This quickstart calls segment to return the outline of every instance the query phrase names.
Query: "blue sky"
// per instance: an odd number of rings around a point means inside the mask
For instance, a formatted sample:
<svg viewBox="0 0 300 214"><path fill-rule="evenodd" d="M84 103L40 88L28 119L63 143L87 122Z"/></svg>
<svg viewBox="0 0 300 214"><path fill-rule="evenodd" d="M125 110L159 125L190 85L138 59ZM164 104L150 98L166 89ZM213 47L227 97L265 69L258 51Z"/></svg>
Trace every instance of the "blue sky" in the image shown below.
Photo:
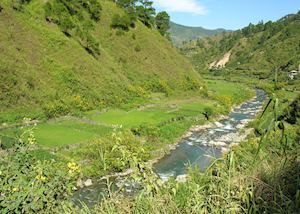
<svg viewBox="0 0 300 214"><path fill-rule="evenodd" d="M266 21L270 20L275 21L284 16L290 13L297 13L300 9L300 0L154 0L154 7L159 11L165 10L171 15L171 20L177 23L189 26L201 26L209 29L222 28L234 30L247 26L250 22L256 24L261 20Z"/></svg>

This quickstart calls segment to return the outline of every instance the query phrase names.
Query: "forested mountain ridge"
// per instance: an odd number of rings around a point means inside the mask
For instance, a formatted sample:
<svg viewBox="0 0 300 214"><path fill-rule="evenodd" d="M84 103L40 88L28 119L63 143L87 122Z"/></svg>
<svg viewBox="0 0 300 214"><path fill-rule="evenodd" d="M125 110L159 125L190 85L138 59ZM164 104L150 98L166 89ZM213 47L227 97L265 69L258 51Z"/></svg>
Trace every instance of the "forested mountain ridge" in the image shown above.
<svg viewBox="0 0 300 214"><path fill-rule="evenodd" d="M215 62L223 58L226 53L230 53L230 57L228 62L226 65L226 69L243 71L261 78L267 78L273 75L272 71L277 70L282 73L297 69L300 63L300 11L296 14L291 14L286 16L275 22L270 21L266 23L261 22L256 25L251 24L243 29L217 36L193 41L183 47L182 50L193 62L197 67L200 72L209 70L211 63Z"/></svg>
<svg viewBox="0 0 300 214"><path fill-rule="evenodd" d="M171 44L164 35L166 27L163 19L168 18L165 14L161 14L162 19L155 17L155 10L145 0L143 5L134 6L122 5L122 1L79 1L50 0L46 2L38 0L24 1L19 0L11 1L6 0L1 1L0 24L0 65L1 111L5 116L5 112L19 108L18 112L27 111L27 109L43 112L50 116L54 116L74 111L82 111L101 106L115 106L136 99L145 99L153 92L171 93L176 90L197 90L202 87L202 82L190 63Z"/></svg>
<svg viewBox="0 0 300 214"><path fill-rule="evenodd" d="M184 44L182 43L188 42L191 40L215 35L220 34L227 31L224 29L219 29L211 30L200 27L190 27L174 23L175 22L171 22L170 24L170 28L169 32L172 40L175 46L181 46Z"/></svg>

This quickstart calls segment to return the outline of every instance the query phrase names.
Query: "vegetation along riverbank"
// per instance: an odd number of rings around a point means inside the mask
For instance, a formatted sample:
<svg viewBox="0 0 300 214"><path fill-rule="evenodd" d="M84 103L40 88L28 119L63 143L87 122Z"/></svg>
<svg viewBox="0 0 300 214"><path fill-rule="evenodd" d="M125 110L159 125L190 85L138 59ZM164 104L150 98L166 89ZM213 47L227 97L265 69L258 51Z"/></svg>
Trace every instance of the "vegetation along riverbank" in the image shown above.
<svg viewBox="0 0 300 214"><path fill-rule="evenodd" d="M223 29L211 30L183 26L171 22L170 14L155 8L158 3L146 0L47 0L0 0L0 213L179 213L297 213L300 209L300 120L300 78L298 74L300 59L300 13L291 14L273 22L263 22L233 31ZM182 161L178 173L163 179L152 165L175 153L174 161L183 160L185 153L176 153L176 148L183 144L193 151L197 160L209 159L204 168ZM92 191L98 192L95 182L104 177L105 197L88 206L82 202L74 203L74 195L85 186L90 186ZM116 189L109 178L110 174L138 184L138 191L128 194L124 188ZM203 152L203 148L217 151L218 155L210 156ZM267 93L261 101L254 98L258 91ZM243 108L238 108L244 103L249 103ZM245 111L250 118L243 118ZM234 123L235 127L229 125L230 120Z"/></svg>

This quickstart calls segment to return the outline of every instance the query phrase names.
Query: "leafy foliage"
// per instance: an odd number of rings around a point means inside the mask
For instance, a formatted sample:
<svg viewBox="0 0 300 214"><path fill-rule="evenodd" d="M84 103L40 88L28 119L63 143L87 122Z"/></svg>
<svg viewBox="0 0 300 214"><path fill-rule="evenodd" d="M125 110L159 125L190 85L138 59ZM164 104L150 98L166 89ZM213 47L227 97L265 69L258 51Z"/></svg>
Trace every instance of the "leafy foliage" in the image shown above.
<svg viewBox="0 0 300 214"><path fill-rule="evenodd" d="M93 36L92 33L95 27L93 22L98 22L100 19L101 5L97 0L87 1L89 0L76 1L54 0L46 3L45 10L45 15L47 20L56 23L60 28L62 32L69 36L73 36L78 38L81 45L91 54L95 56L100 54L99 44Z"/></svg>
<svg viewBox="0 0 300 214"><path fill-rule="evenodd" d="M160 12L156 15L155 20L156 26L159 31L161 34L161 35L165 36L170 28L170 17L167 12L163 11L164 12Z"/></svg>
<svg viewBox="0 0 300 214"><path fill-rule="evenodd" d="M153 2L149 0L140 0L140 5L136 6L137 15L139 19L142 23L148 27L150 27L154 25L154 20L155 10L152 5L153 5Z"/></svg>
<svg viewBox="0 0 300 214"><path fill-rule="evenodd" d="M31 2L33 0L12 0L11 3L12 8L18 11L23 11L24 9L24 5L25 5Z"/></svg>
<svg viewBox="0 0 300 214"><path fill-rule="evenodd" d="M204 110L203 116L204 115L208 121L210 118L213 114L213 109L209 107L206 107Z"/></svg>
<svg viewBox="0 0 300 214"><path fill-rule="evenodd" d="M5 51L0 52L0 89L1 111L0 115L1 123L19 121L24 117L40 119L68 114L78 115L87 110L96 109L100 110L109 106L119 107L125 105L130 105L138 99L139 102L149 100L151 91L146 88L147 82L154 80L158 86L158 79L166 83L168 87L161 91L169 92L185 90L184 83L186 74L203 86L204 84L189 62L176 51L167 40L163 39L154 29L149 30L139 21L134 23L138 28L129 27L132 32L127 33L119 28L115 31L111 29L111 24L114 14L118 14L122 17L129 17L133 14L137 18L135 8L131 14L129 9L118 8L112 1L100 1L103 8L100 20L93 19L93 8L97 8L92 1L73 1L51 0L46 2L42 1L35 1L25 6L26 12L20 13L10 8L10 1L1 2L5 11L0 13L0 39L4 44ZM101 41L101 55L97 54L99 47ZM81 100L74 101L79 96ZM123 34L118 38L116 34ZM33 17L38 22L33 22ZM85 3L89 3L89 7Z"/></svg>
<svg viewBox="0 0 300 214"><path fill-rule="evenodd" d="M27 129L14 146L1 156L0 165L0 208L2 213L23 213L46 212L58 212L61 207L62 203L66 202L72 193L74 187L74 183L78 175L79 171L78 165L74 163L64 166L52 160L38 161L32 154L32 150L34 149L36 142L32 129Z"/></svg>
<svg viewBox="0 0 300 214"><path fill-rule="evenodd" d="M165 36L170 27L169 25L170 21L170 18L167 12L161 12L156 15L155 9L153 7L153 2L149 0L117 0L116 3L121 7L125 9L126 13L127 14L121 17L120 15L115 15L113 20L111 26L115 28L119 28L127 31L129 28L129 26L134 27L137 20L137 19L141 21L145 26L149 27L156 26L156 28L160 31L161 35Z"/></svg>
<svg viewBox="0 0 300 214"><path fill-rule="evenodd" d="M137 164L143 162L149 158L149 152L144 149L143 145L131 132L127 131L119 132L115 131L107 138L97 140L91 143L88 149L86 146L79 151L82 157L86 157L91 161L91 165L86 167L88 171L88 173L92 173L94 175L105 175L109 173L117 172L121 172L129 168L137 167Z"/></svg>
<svg viewBox="0 0 300 214"><path fill-rule="evenodd" d="M112 19L112 23L111 24L112 28L116 28L121 29L127 31L129 30L129 28L134 26L135 25L134 22L136 20L131 19L131 17L127 14L126 14L122 16L118 15L120 14L115 14Z"/></svg>

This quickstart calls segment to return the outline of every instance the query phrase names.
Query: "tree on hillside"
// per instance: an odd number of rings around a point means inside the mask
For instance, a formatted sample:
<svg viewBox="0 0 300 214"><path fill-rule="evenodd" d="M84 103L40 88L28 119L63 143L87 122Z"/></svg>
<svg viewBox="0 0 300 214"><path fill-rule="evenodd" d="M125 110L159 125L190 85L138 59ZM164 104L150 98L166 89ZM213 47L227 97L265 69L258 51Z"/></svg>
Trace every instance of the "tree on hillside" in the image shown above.
<svg viewBox="0 0 300 214"><path fill-rule="evenodd" d="M167 12L163 11L164 12L159 12L155 18L155 20L156 26L159 31L161 34L161 35L165 36L167 32L170 28L170 17Z"/></svg>
<svg viewBox="0 0 300 214"><path fill-rule="evenodd" d="M120 6L126 9L130 8L135 7L136 4L138 0L116 0L116 3Z"/></svg>
<svg viewBox="0 0 300 214"><path fill-rule="evenodd" d="M29 3L32 1L30 0L12 0L11 3L12 8L19 11L23 11L24 8L23 7L24 5Z"/></svg>
<svg viewBox="0 0 300 214"><path fill-rule="evenodd" d="M111 27L114 28L122 29L123 30L128 31L130 26L134 25L134 23L130 18L128 14L126 14L122 16L118 15L120 14L115 14L112 19Z"/></svg>
<svg viewBox="0 0 300 214"><path fill-rule="evenodd" d="M102 8L98 0L67 0L53 0L47 2L44 7L45 11L45 17L47 21L57 24L60 29L64 34L77 40L86 51L95 57L95 56L100 54L99 45L96 39L91 32L95 30L95 23L99 21L101 13Z"/></svg>
<svg viewBox="0 0 300 214"><path fill-rule="evenodd" d="M96 22L100 20L100 18L102 7L100 3L96 0L83 0L85 1L81 1L82 6L83 6L90 15L90 18L95 21L96 21Z"/></svg>
<svg viewBox="0 0 300 214"><path fill-rule="evenodd" d="M154 23L155 9L153 7L153 2L148 0L139 0L139 4L136 8L137 15L139 19L142 23L148 27L151 27Z"/></svg>

